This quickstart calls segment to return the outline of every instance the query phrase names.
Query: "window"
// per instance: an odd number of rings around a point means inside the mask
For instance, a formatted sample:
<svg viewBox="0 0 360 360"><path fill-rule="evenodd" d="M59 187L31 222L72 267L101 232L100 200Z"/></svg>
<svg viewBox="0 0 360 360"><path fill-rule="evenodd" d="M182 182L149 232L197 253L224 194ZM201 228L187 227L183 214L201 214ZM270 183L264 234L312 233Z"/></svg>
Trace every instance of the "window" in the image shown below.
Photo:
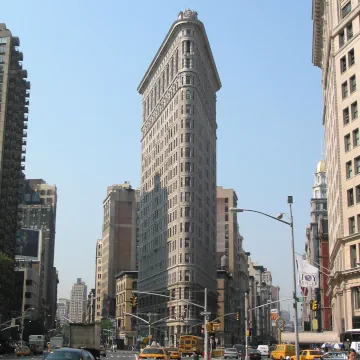
<svg viewBox="0 0 360 360"><path fill-rule="evenodd" d="M348 54L348 61L349 67L350 67L355 64L355 58L354 49L351 49Z"/></svg>
<svg viewBox="0 0 360 360"><path fill-rule="evenodd" d="M351 147L351 143L350 134L346 134L348 135L345 135L344 140L345 148L345 152L346 152L350 151Z"/></svg>
<svg viewBox="0 0 360 360"><path fill-rule="evenodd" d="M191 80L190 76L186 76L186 84L191 84Z"/></svg>
<svg viewBox="0 0 360 360"><path fill-rule="evenodd" d="M7 42L7 38L0 38L0 44L6 44Z"/></svg>
<svg viewBox="0 0 360 360"><path fill-rule="evenodd" d="M353 147L359 146L359 128L358 128L354 130L353 133Z"/></svg>
<svg viewBox="0 0 360 360"><path fill-rule="evenodd" d="M351 23L346 27L347 31L347 40L350 40L353 36L353 30L352 23Z"/></svg>
<svg viewBox="0 0 360 360"><path fill-rule="evenodd" d="M186 58L185 61L185 68L190 68L190 58Z"/></svg>
<svg viewBox="0 0 360 360"><path fill-rule="evenodd" d="M356 89L356 75L353 75L350 79L350 91L351 93L355 91Z"/></svg>
<svg viewBox="0 0 360 360"><path fill-rule="evenodd" d="M343 83L342 86L342 97L343 99L347 97L348 95L348 86L347 81Z"/></svg>
<svg viewBox="0 0 360 360"><path fill-rule="evenodd" d="M353 206L354 204L354 193L352 188L348 190L347 191L347 199L348 207Z"/></svg>
<svg viewBox="0 0 360 360"><path fill-rule="evenodd" d="M358 116L358 112L357 101L355 101L355 102L351 104L351 110L352 120L355 120Z"/></svg>
<svg viewBox="0 0 360 360"><path fill-rule="evenodd" d="M29 286L31 286L33 282L32 280L28 279L26 281L26 285Z"/></svg>
<svg viewBox="0 0 360 360"><path fill-rule="evenodd" d="M186 90L186 99L191 100L191 91L190 90Z"/></svg>
<svg viewBox="0 0 360 360"><path fill-rule="evenodd" d="M185 238L185 243L184 244L185 248L189 248L190 246L190 239L189 238Z"/></svg>
<svg viewBox="0 0 360 360"><path fill-rule="evenodd" d="M227 218L229 218L228 214L225 214L225 221L229 221L229 219Z"/></svg>
<svg viewBox="0 0 360 360"><path fill-rule="evenodd" d="M343 30L339 35L339 47L341 48L345 43L345 33Z"/></svg>
<svg viewBox="0 0 360 360"><path fill-rule="evenodd" d="M360 185L359 185L355 187L356 194L355 194L356 196L356 203L360 203Z"/></svg>
<svg viewBox="0 0 360 360"><path fill-rule="evenodd" d="M351 235L355 233L355 219L354 217L350 217L349 220L349 235ZM355 248L355 258L356 256L356 246ZM355 259L355 265L356 263L356 257Z"/></svg>
<svg viewBox="0 0 360 360"><path fill-rule="evenodd" d="M341 8L341 17L342 19L348 15L351 11L351 1L349 1L345 6Z"/></svg>
<svg viewBox="0 0 360 360"><path fill-rule="evenodd" d="M359 156L354 159L355 173L356 175L360 173L360 156Z"/></svg>
<svg viewBox="0 0 360 360"><path fill-rule="evenodd" d="M344 109L343 112L343 124L346 125L349 123L349 109L348 107Z"/></svg>
<svg viewBox="0 0 360 360"><path fill-rule="evenodd" d="M189 288L185 287L187 288L184 288L184 299L189 299L190 297L190 293Z"/></svg>
<svg viewBox="0 0 360 360"><path fill-rule="evenodd" d="M360 288L357 286L351 288L352 302L354 310L355 309L359 309L360 307Z"/></svg>
<svg viewBox="0 0 360 360"><path fill-rule="evenodd" d="M345 72L347 68L346 57L347 56L343 56L340 60L340 69L341 73Z"/></svg>
<svg viewBox="0 0 360 360"><path fill-rule="evenodd" d="M187 114L191 114L191 104L186 104L186 112Z"/></svg>
<svg viewBox="0 0 360 360"><path fill-rule="evenodd" d="M190 281L190 271L189 270L185 270L185 281Z"/></svg>
<svg viewBox="0 0 360 360"><path fill-rule="evenodd" d="M185 141L186 143L190 143L191 141L191 134L190 133L186 133L185 136Z"/></svg>
<svg viewBox="0 0 360 360"><path fill-rule="evenodd" d="M346 178L349 179L352 177L352 161L350 161L346 163Z"/></svg>
<svg viewBox="0 0 360 360"><path fill-rule="evenodd" d="M351 245L350 248L350 264L351 268L355 268L357 266L356 261L357 263L356 249L356 245Z"/></svg>
<svg viewBox="0 0 360 360"><path fill-rule="evenodd" d="M190 263L190 255L191 254L187 253L185 255L185 263Z"/></svg>

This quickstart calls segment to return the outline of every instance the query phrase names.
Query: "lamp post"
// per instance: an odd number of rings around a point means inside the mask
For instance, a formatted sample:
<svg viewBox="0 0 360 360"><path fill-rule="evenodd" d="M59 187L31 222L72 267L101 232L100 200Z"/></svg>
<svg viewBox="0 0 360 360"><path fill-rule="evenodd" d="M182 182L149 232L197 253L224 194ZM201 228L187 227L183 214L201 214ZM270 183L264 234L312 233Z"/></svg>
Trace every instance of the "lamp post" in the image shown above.
<svg viewBox="0 0 360 360"><path fill-rule="evenodd" d="M22 312L21 323L21 346L23 343L23 339L24 323L24 316L27 311L36 310L33 308L30 308L26 309L26 310Z"/></svg>
<svg viewBox="0 0 360 360"><path fill-rule="evenodd" d="M295 252L294 235L293 216L292 211L293 197L288 195L288 202L290 210L290 216L289 221L282 220L284 213L281 213L276 217L270 215L256 210L245 209L239 208L230 208L230 212L251 212L260 214L278 221L290 226L291 230L291 235L292 257L292 262L293 284L293 296L294 304L293 302L295 317L295 342L296 360L299 360L299 345L298 322L297 300L296 277L296 271Z"/></svg>

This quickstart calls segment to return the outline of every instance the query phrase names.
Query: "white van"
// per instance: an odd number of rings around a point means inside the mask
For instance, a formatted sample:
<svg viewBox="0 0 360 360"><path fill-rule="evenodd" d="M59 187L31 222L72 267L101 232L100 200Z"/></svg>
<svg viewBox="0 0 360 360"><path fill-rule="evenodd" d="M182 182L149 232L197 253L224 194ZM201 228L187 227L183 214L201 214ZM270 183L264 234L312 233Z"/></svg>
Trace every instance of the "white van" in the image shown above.
<svg viewBox="0 0 360 360"><path fill-rule="evenodd" d="M264 356L268 357L269 353L269 346L267 345L258 345L257 351L258 350L260 351L262 356Z"/></svg>

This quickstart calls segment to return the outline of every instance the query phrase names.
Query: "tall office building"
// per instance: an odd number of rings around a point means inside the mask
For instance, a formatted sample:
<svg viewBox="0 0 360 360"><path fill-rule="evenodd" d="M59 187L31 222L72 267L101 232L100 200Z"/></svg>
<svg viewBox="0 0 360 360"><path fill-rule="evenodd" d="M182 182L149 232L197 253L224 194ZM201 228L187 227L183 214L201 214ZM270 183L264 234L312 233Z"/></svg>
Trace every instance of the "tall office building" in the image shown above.
<svg viewBox="0 0 360 360"><path fill-rule="evenodd" d="M96 306L100 304L100 309L96 308L96 313L101 312L100 316L106 318L115 317L116 275L125 270L136 270L137 229L137 205L139 201L140 191L132 189L130 183L126 182L123 184L110 186L107 190L107 195L103 203L103 224L102 235L101 258L101 286L99 295L98 278L96 285ZM95 314L98 320L99 315Z"/></svg>
<svg viewBox="0 0 360 360"><path fill-rule="evenodd" d="M222 87L203 23L197 19L197 12L190 10L180 11L177 19L171 27L139 85L138 91L142 96L142 139L141 210L139 266L139 289L145 291L169 291L172 301L154 296L140 296L139 301L140 312L156 312L158 318L170 316L167 325L159 324L163 331L156 333L157 338L164 338L166 330L170 344L175 344L178 336L185 331L183 317L185 312L189 327L198 323L202 319L199 307L189 306L182 299L194 301L204 305L204 288L208 289L209 308L216 314L216 127L216 92ZM200 327L195 326L191 330L200 334Z"/></svg>
<svg viewBox="0 0 360 360"><path fill-rule="evenodd" d="M329 279L329 292L331 296L332 318L332 329L340 333L347 329L360 328L360 316L357 311L360 307L360 280L358 264L360 260L360 177L356 175L360 174L360 133L358 112L359 100L356 81L359 76L360 52L360 45L356 40L360 30L359 22L360 8L357 0L313 0L313 54L312 58L314 65L319 67L322 71L323 113L322 121L324 126L326 149L326 159L329 236L329 264L331 272Z"/></svg>
<svg viewBox="0 0 360 360"><path fill-rule="evenodd" d="M18 229L18 206L21 201L20 193L23 177L22 171L25 167L25 160L28 113L30 82L26 81L27 73L22 66L23 54L19 50L20 41L18 37L14 37L4 24L0 22L0 251L14 260L16 244L16 233ZM3 322L10 314L14 275L14 266L7 266L1 271L4 281L0 291L0 311ZM5 280L10 282L5 286Z"/></svg>
<svg viewBox="0 0 360 360"><path fill-rule="evenodd" d="M231 316L224 318L224 326L231 330L227 334L228 338L226 343L239 343L244 340L245 332L245 294L248 290L249 285L248 270L248 258L242 246L243 238L239 233L237 218L237 214L229 211L232 207L236 208L238 199L236 193L233 189L228 189L218 186L217 189L217 269L223 268L221 261L226 255L226 268L232 276L229 288L231 299L229 307L231 313L239 312L240 316L238 321Z"/></svg>
<svg viewBox="0 0 360 360"><path fill-rule="evenodd" d="M28 230L38 230L41 235L41 255L39 259L40 263L40 283L42 291L42 298L41 311L43 316L46 321L45 326L48 328L54 328L56 315L57 291L57 287L58 279L56 269L54 266L54 258L56 226L57 192L57 187L54 185L50 185L41 179L28 179L24 181L23 194L23 202L19 207L19 219L22 230L18 236L18 240L21 243L22 234L28 232Z"/></svg>
<svg viewBox="0 0 360 360"><path fill-rule="evenodd" d="M69 318L71 322L78 323L85 323L87 304L87 285L83 282L81 278L78 278L76 283L72 287L70 299L70 309Z"/></svg>
<svg viewBox="0 0 360 360"><path fill-rule="evenodd" d="M101 286L102 272L102 240L98 238L96 245L96 257L95 264L96 262L95 281L95 320L99 322L102 318Z"/></svg>

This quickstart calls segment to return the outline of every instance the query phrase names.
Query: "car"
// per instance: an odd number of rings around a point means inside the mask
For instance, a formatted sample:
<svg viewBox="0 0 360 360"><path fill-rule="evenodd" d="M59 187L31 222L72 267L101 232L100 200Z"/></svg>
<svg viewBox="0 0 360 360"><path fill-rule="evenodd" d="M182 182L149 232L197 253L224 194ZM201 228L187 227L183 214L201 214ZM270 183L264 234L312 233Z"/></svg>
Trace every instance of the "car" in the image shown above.
<svg viewBox="0 0 360 360"><path fill-rule="evenodd" d="M322 357L324 359L331 359L342 360L346 360L348 355L347 354L346 352L342 351L338 351L334 352L329 352L325 353Z"/></svg>
<svg viewBox="0 0 360 360"><path fill-rule="evenodd" d="M255 349L248 349L248 358L251 360L261 360L262 356L261 352L259 350Z"/></svg>
<svg viewBox="0 0 360 360"><path fill-rule="evenodd" d="M15 352L16 356L29 356L31 355L31 351L29 347L27 346L21 345L23 346L18 347Z"/></svg>
<svg viewBox="0 0 360 360"><path fill-rule="evenodd" d="M310 349L306 350L302 350L299 355L299 360L311 360L318 359L322 358L323 353L319 350L313 350ZM291 356L291 360L296 360L296 355L292 355L294 356Z"/></svg>
<svg viewBox="0 0 360 360"><path fill-rule="evenodd" d="M143 349L141 353L139 354L138 359L149 359L166 360L170 360L170 354L164 349L166 348L160 347L151 346Z"/></svg>
<svg viewBox="0 0 360 360"><path fill-rule="evenodd" d="M269 346L267 345L258 345L257 350L259 350L260 351L262 356L264 356L268 357L269 355Z"/></svg>
<svg viewBox="0 0 360 360"><path fill-rule="evenodd" d="M65 348L59 348L61 349L56 349L46 355L46 360L94 360L94 359L93 355L89 352L83 349Z"/></svg>
<svg viewBox="0 0 360 360"><path fill-rule="evenodd" d="M100 356L105 357L106 357L106 350L104 346L102 344L100 347Z"/></svg>
<svg viewBox="0 0 360 360"><path fill-rule="evenodd" d="M176 359L180 360L181 359L181 355L178 349L177 348L167 347L165 349L170 355L170 359Z"/></svg>
<svg viewBox="0 0 360 360"><path fill-rule="evenodd" d="M238 352L236 348L225 348L223 357L225 358L223 359L238 359L239 357L239 356Z"/></svg>

